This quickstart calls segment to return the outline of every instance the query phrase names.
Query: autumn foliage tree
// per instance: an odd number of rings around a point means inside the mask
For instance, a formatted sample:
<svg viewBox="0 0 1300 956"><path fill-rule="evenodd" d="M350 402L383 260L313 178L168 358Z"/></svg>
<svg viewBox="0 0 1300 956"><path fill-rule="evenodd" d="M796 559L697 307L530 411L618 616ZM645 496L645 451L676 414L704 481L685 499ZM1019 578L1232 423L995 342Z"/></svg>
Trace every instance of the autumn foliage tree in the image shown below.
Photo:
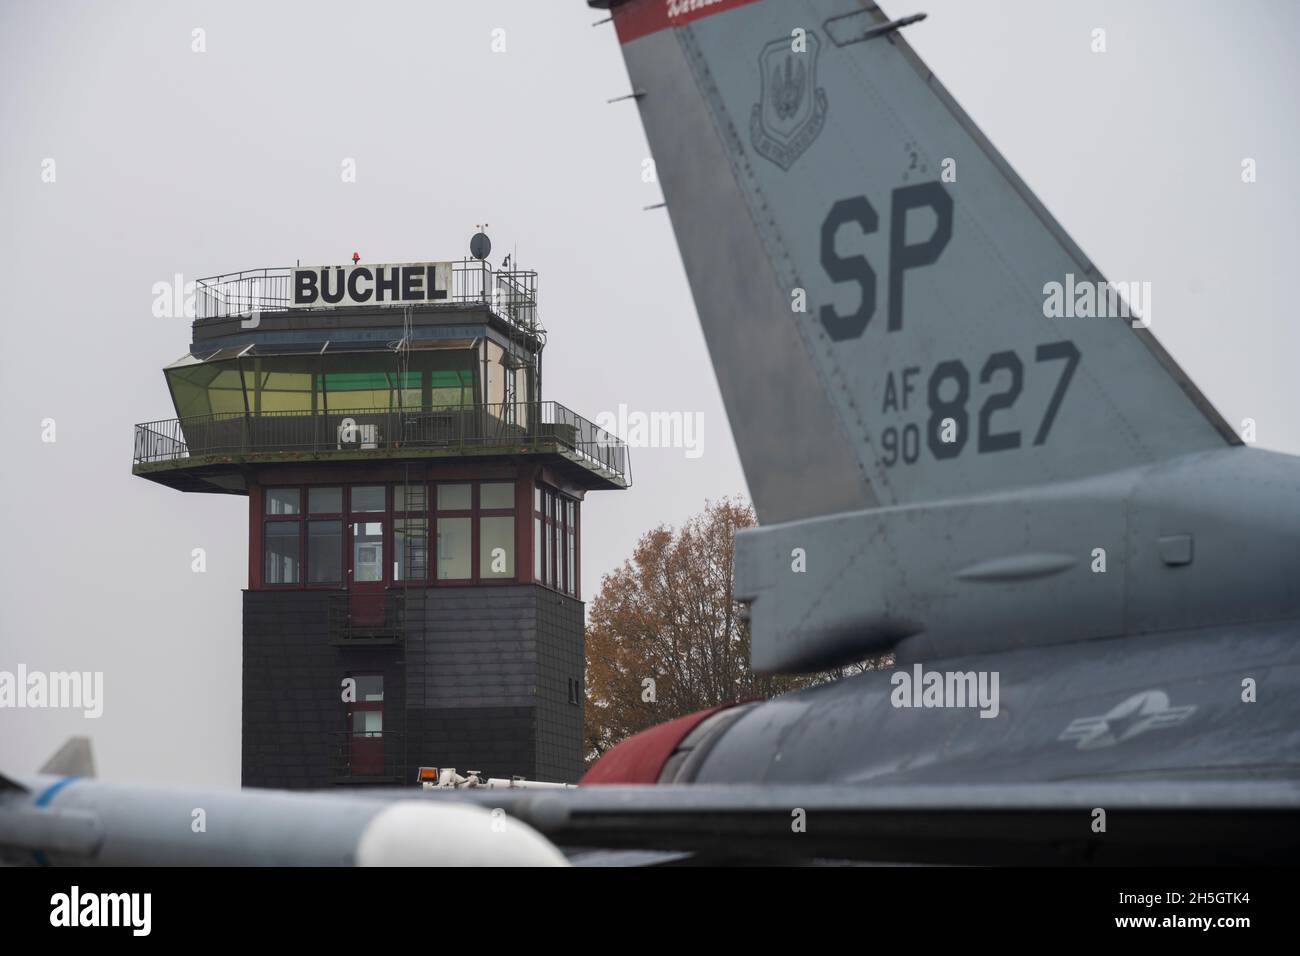
<svg viewBox="0 0 1300 956"><path fill-rule="evenodd" d="M652 725L705 708L739 700L768 697L815 682L815 677L757 675L749 669L749 635L731 591L735 531L756 524L753 509L746 503L725 499L711 504L676 531L664 525L645 533L621 568L603 577L600 590L592 602L586 636L586 673L585 744L589 760L629 736Z"/></svg>

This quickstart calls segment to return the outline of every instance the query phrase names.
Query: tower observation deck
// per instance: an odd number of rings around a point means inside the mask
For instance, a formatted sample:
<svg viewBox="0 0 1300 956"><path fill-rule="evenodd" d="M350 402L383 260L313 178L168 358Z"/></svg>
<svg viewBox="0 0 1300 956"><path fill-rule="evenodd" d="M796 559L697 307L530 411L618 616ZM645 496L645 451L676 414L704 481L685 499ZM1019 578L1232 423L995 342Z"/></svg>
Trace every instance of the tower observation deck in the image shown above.
<svg viewBox="0 0 1300 956"><path fill-rule="evenodd" d="M446 262L259 269L198 280L190 352L163 369L176 417L136 425L133 474L182 491L247 495L249 506L249 565L243 617L243 785L316 788L331 784L414 783L419 766L452 767L570 782L582 774L583 618L580 588L581 504L587 492L631 485L627 445L562 405L542 399L544 331L537 317L536 272L495 270L481 258Z"/></svg>

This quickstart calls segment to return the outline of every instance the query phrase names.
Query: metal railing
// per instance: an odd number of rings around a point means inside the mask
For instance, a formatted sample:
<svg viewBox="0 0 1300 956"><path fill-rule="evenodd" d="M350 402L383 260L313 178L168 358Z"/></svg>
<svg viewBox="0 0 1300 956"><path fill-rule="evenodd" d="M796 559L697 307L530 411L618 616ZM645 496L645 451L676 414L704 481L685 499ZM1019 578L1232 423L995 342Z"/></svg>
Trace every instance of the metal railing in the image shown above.
<svg viewBox="0 0 1300 956"><path fill-rule="evenodd" d="M558 403L549 401L457 406L427 410L347 410L312 413L298 412L228 413L136 424L134 458L135 465L210 456L287 452L399 451L404 448L438 448L470 454L477 448L516 448L526 451L559 447L572 459L625 484L630 484L630 456L625 442Z"/></svg>
<svg viewBox="0 0 1300 956"><path fill-rule="evenodd" d="M269 267L201 278L195 282L195 317L199 320L249 315L254 312L278 312L290 309L293 291L291 287L293 267ZM495 271L485 260L452 261L452 284L446 299L424 304L432 306L473 303L485 305L498 315L522 328L531 328L536 325L536 272L523 270L513 271ZM400 308L406 303L374 303L375 307ZM338 306L320 306L324 309Z"/></svg>
<svg viewBox="0 0 1300 956"><path fill-rule="evenodd" d="M351 591L329 594L328 613L328 633L331 643L337 646L362 646L393 645L402 643L410 629L422 627L423 620L412 621L408 608L407 588L370 593ZM415 579L423 581L422 573ZM421 603L416 601L417 609Z"/></svg>

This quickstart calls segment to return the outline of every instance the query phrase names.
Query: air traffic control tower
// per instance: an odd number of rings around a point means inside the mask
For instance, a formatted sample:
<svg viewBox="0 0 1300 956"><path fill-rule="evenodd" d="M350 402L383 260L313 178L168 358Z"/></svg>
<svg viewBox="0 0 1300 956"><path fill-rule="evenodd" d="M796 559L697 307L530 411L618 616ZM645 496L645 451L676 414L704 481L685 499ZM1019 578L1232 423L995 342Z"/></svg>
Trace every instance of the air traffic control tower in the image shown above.
<svg viewBox="0 0 1300 956"><path fill-rule="evenodd" d="M197 281L190 353L163 369L177 418L136 425L133 474L184 491L248 496L248 584L243 603L242 783L254 787L317 788L337 784L413 784L421 765L571 783L581 776L584 654L580 578L582 503L588 491L629 487L629 453L622 442L558 403L542 400L544 330L538 322L535 272L492 270L481 233L470 244L475 257L453 262L370 265L262 269Z"/></svg>

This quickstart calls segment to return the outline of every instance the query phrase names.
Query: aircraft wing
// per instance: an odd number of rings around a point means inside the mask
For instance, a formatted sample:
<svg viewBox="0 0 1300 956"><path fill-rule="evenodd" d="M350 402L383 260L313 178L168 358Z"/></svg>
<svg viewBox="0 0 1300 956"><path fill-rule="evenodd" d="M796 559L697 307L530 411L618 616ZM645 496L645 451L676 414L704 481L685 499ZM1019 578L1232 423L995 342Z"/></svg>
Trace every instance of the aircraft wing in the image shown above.
<svg viewBox="0 0 1300 956"><path fill-rule="evenodd" d="M1255 864L1293 860L1300 849L1300 783L1258 782L1116 780L1112 782L1002 784L920 784L916 786L861 787L850 784L691 786L585 787L575 791L428 791L425 800L459 800L500 809L541 832L578 862L675 862L687 857L710 862L782 862L828 860L980 865L1100 864L1104 865ZM599 848L618 852L607 860L587 852Z"/></svg>
<svg viewBox="0 0 1300 956"><path fill-rule="evenodd" d="M849 784L588 786L569 791L426 791L424 799L465 801L501 810L537 829L579 863L771 862L840 861L985 865L1255 863L1293 861L1300 848L1300 781L1243 780L1129 780L1014 784L866 786Z"/></svg>

